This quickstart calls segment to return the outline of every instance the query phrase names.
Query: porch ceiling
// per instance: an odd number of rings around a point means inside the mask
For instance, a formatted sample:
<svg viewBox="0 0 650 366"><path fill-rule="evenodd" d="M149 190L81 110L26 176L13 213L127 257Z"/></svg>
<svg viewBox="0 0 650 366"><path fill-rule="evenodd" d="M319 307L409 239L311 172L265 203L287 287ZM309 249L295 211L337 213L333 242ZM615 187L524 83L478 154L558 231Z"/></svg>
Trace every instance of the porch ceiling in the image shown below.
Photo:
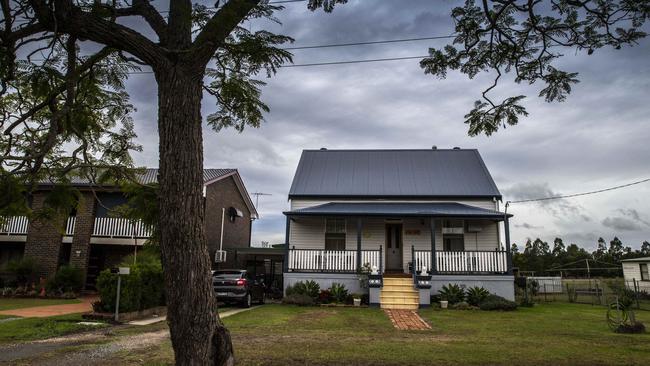
<svg viewBox="0 0 650 366"><path fill-rule="evenodd" d="M346 202L334 202L285 212L283 213L288 216L398 216L421 217L444 217L481 218L499 220L503 220L506 214L501 212L468 205L454 202L436 202L432 203L410 202L395 203L379 202L364 203ZM506 216L512 217L511 213Z"/></svg>

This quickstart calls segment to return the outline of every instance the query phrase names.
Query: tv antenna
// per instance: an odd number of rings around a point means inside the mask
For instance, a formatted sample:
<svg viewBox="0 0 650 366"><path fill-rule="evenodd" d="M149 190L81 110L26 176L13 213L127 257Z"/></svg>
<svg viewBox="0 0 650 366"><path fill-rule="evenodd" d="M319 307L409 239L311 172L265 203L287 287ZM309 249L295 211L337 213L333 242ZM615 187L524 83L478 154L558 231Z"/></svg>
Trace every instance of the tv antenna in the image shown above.
<svg viewBox="0 0 650 366"><path fill-rule="evenodd" d="M271 196L273 195L269 193L259 192L253 192L252 195L255 196L255 207L257 210L259 202L259 197L262 196Z"/></svg>

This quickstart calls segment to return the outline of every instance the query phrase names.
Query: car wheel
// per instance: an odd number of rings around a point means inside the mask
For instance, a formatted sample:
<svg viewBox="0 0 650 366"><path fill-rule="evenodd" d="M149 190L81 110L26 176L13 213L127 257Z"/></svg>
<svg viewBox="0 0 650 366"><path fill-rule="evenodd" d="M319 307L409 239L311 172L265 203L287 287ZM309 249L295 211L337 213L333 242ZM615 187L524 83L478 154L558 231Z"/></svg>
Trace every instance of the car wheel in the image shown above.
<svg viewBox="0 0 650 366"><path fill-rule="evenodd" d="M265 301L266 294L263 292L260 298L259 303L261 305L262 305L266 302Z"/></svg>
<svg viewBox="0 0 650 366"><path fill-rule="evenodd" d="M243 302L242 301L242 306L245 308L250 308L252 303L252 300L251 295L252 294L248 293L245 298Z"/></svg>

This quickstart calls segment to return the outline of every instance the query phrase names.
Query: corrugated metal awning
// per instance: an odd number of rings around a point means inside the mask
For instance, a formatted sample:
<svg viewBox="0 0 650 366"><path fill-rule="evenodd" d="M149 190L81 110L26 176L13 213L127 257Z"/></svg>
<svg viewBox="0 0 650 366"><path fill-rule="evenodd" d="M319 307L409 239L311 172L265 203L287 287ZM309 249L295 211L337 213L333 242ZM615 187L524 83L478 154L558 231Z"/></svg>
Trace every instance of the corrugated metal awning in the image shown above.
<svg viewBox="0 0 650 366"><path fill-rule="evenodd" d="M432 203L410 202L397 203L377 202L362 203L354 202L334 202L285 212L283 213L288 216L389 216L422 217L448 217L471 218L482 218L499 220L503 220L506 214L502 212L482 208L454 202L436 202ZM511 213L506 216L512 217Z"/></svg>

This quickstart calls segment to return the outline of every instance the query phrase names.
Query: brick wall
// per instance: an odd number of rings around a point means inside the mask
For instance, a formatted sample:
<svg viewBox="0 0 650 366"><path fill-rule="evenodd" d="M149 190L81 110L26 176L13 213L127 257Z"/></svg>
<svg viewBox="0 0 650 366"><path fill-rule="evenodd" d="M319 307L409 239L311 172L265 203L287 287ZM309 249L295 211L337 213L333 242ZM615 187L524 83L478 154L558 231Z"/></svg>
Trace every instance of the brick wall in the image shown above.
<svg viewBox="0 0 650 366"><path fill-rule="evenodd" d="M90 247L90 239L93 231L95 211L95 197L91 192L83 193L77 211L74 231L74 235L72 240L70 258L70 265L82 269L85 286Z"/></svg>
<svg viewBox="0 0 650 366"><path fill-rule="evenodd" d="M57 270L60 254L63 233L66 217L58 217L51 220L43 219L31 219L29 223L26 244L25 242L24 258L32 258L36 261L41 276L46 277L53 275ZM47 195L45 192L37 192L33 194L32 209L36 213L43 209Z"/></svg>
<svg viewBox="0 0 650 366"><path fill-rule="evenodd" d="M225 208L225 212L223 245L223 249L236 248L244 248L249 247L251 232L251 214L242 196L237 187L233 177L228 177L214 183L206 187L205 218L205 229L209 252L213 261L215 251L219 249L221 229L221 224L222 208ZM243 217L237 217L234 222L229 220L228 207L234 207L243 213ZM227 257L234 255L230 250Z"/></svg>

